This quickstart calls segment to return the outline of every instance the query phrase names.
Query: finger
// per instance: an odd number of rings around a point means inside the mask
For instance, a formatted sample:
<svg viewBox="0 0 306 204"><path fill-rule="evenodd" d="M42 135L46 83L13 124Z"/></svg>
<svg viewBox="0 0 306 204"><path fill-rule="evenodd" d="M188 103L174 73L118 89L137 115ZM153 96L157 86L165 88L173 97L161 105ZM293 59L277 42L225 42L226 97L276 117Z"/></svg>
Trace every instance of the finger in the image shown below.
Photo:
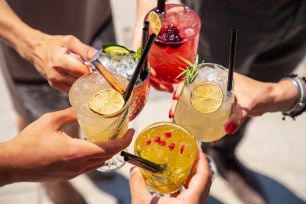
<svg viewBox="0 0 306 204"><path fill-rule="evenodd" d="M136 203L140 202L137 198L141 197L141 202L143 203L150 203L148 202L144 202L148 200L149 201L151 197L152 197L147 189L145 181L138 167L134 166L133 166L130 171L130 180L129 182L132 200L132 203Z"/></svg>
<svg viewBox="0 0 306 204"><path fill-rule="evenodd" d="M72 76L71 73L68 73L67 70L61 67L54 67L54 68L57 72L57 76L53 79L51 80L53 81L49 80L52 82L57 83L55 82L61 83L65 83L71 86L77 79L79 77Z"/></svg>
<svg viewBox="0 0 306 204"><path fill-rule="evenodd" d="M173 100L172 103L169 113L169 118L174 118L176 108L178 100L177 102L177 100Z"/></svg>
<svg viewBox="0 0 306 204"><path fill-rule="evenodd" d="M69 43L69 47L68 48L73 52L80 55L86 59L87 60L93 59L94 53L96 49L87 45L83 43L79 40L76 38L72 38L74 39L69 39L74 42Z"/></svg>
<svg viewBox="0 0 306 204"><path fill-rule="evenodd" d="M135 130L133 129L129 129L122 138L118 138L114 140L107 142L105 142L95 143L103 149L105 153L109 155L113 155L119 152L127 147L128 147L132 140L132 138L134 134Z"/></svg>
<svg viewBox="0 0 306 204"><path fill-rule="evenodd" d="M192 172L194 175L190 180L188 187L189 190L193 192L197 195L201 195L203 192L204 191L206 192L208 187L208 192L211 185L211 175L209 170L208 163L207 159L201 149L198 149L198 157L193 167Z"/></svg>
<svg viewBox="0 0 306 204"><path fill-rule="evenodd" d="M64 54L63 58L61 61L61 62L60 66L56 66L57 68L69 75L73 77L77 78L85 74L89 73L89 69L83 62L69 54L65 53L67 54Z"/></svg>
<svg viewBox="0 0 306 204"><path fill-rule="evenodd" d="M155 82L154 79L150 78L150 85L156 89L156 90L163 91L167 92L172 93L174 89L172 85L168 85Z"/></svg>
<svg viewBox="0 0 306 204"><path fill-rule="evenodd" d="M69 93L70 87L71 89L72 84L68 84L64 82L56 82L52 81L54 82L49 81L50 86L51 86L56 89L62 91L66 93Z"/></svg>
<svg viewBox="0 0 306 204"><path fill-rule="evenodd" d="M180 82L177 87L175 92L173 94L173 100L178 100L182 92L184 85L184 83L182 82Z"/></svg>
<svg viewBox="0 0 306 204"><path fill-rule="evenodd" d="M236 104L236 105L233 112L230 117L230 118L225 125L224 128L228 135L231 135L237 131L241 126L246 119L247 119L249 111L248 109L241 107L241 105L237 103Z"/></svg>
<svg viewBox="0 0 306 204"><path fill-rule="evenodd" d="M71 123L76 122L77 118L76 119L76 115L73 109L74 108L68 108L63 110L51 113L51 117L54 121L55 128L57 128L59 130L64 126Z"/></svg>

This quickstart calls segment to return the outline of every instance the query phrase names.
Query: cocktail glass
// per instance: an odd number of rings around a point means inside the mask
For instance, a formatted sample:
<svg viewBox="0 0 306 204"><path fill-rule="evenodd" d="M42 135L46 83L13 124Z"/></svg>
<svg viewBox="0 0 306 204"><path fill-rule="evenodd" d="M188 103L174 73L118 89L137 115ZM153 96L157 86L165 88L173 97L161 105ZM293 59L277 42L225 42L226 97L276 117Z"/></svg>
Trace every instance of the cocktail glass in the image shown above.
<svg viewBox="0 0 306 204"><path fill-rule="evenodd" d="M197 152L197 144L194 138L189 131L178 125L170 122L159 122L150 125L141 132L136 139L134 145L134 154L157 164L167 165L165 169L162 173L154 173L144 169L140 169L149 189L154 192L160 194L169 194L178 191L185 183L189 175L196 158Z"/></svg>
<svg viewBox="0 0 306 204"><path fill-rule="evenodd" d="M185 84L177 105L174 117L175 122L189 130L198 141L207 142L216 141L226 135L225 129L224 127L233 111L234 96L231 90L227 92L228 70L220 65L211 63L203 63L198 72L196 77L193 82L189 84ZM222 95L219 94L221 90Z"/></svg>
<svg viewBox="0 0 306 204"><path fill-rule="evenodd" d="M128 121L129 109L131 102L132 95L122 108L113 114L103 115L91 111L88 104L93 95L103 90L108 89L113 89L112 87L100 73L96 72L92 72L77 79L72 86L69 92L69 100L77 115L77 119L80 126L82 136L84 136L88 141L95 142L106 142L118 138L122 137L128 129ZM105 162L104 166L103 166L97 170L104 172L113 171L119 169L125 163L123 159L119 155L115 155L115 156ZM121 84L126 87L128 83L128 81L125 77L118 75L114 75Z"/></svg>
<svg viewBox="0 0 306 204"><path fill-rule="evenodd" d="M117 55L108 53L104 53L103 50L99 50L95 55L92 60L97 59L111 72L125 77L126 79L130 80L134 72L138 62L138 60L131 57L135 54L133 52L127 55ZM141 112L145 105L147 101L150 89L149 78L150 75L148 71L143 80L139 78L136 82L133 91L133 95L131 100L131 104L129 117L129 121L131 121ZM95 70L96 69L90 62L86 62L90 65L91 69Z"/></svg>
<svg viewBox="0 0 306 204"><path fill-rule="evenodd" d="M153 74L149 77L157 83L168 84L174 84L181 81L182 77L177 78L182 71L187 66L186 62L181 59L181 57L191 62L195 62L197 54L199 38L199 35L201 24L199 17L193 10L181 4L166 4L165 8L165 12L158 13L162 27L152 47L148 57L149 64L154 71L154 76Z"/></svg>

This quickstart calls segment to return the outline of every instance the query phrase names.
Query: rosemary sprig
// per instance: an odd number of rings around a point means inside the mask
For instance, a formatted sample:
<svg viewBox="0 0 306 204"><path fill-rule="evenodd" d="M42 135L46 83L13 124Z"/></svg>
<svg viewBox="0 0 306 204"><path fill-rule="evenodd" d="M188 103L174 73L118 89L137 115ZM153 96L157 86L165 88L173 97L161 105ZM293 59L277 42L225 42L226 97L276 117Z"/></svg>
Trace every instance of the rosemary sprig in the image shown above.
<svg viewBox="0 0 306 204"><path fill-rule="evenodd" d="M180 67L179 69L180 69L183 71L176 77L179 78L183 76L184 76L183 80L185 84L191 84L193 82L197 75L198 71L203 64L204 62L203 60L199 65L198 62L198 55L194 64L188 60L181 57L180 57L184 62L188 64L187 68L185 69Z"/></svg>

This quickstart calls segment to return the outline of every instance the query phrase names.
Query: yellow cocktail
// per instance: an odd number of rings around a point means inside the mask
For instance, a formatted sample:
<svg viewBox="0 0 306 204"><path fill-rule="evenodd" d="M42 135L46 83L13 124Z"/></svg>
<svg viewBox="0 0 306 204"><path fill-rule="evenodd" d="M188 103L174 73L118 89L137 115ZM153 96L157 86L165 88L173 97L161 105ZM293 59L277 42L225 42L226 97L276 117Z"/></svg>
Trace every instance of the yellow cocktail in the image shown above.
<svg viewBox="0 0 306 204"><path fill-rule="evenodd" d="M161 173L153 173L147 170L140 169L149 188L155 192L165 194L176 192L183 186L187 179L195 161L197 153L197 144L191 133L176 124L169 122L158 122L160 123L155 123L149 126L142 131L137 138L134 145L134 154L158 164L164 164L167 166L165 171Z"/></svg>
<svg viewBox="0 0 306 204"><path fill-rule="evenodd" d="M78 123L79 123L82 135L88 140L92 142L106 142L123 136L128 128L128 119L131 96L127 102L124 102L122 96L112 88L112 87L101 74L97 72L93 72L79 78L72 86L69 93L69 100L77 115ZM100 168L101 171L106 171L119 168L124 162L118 155L118 161L110 160L106 161L106 169ZM126 87L128 80L123 77L118 75L114 75L117 80L124 86ZM100 114L96 112L101 112Z"/></svg>

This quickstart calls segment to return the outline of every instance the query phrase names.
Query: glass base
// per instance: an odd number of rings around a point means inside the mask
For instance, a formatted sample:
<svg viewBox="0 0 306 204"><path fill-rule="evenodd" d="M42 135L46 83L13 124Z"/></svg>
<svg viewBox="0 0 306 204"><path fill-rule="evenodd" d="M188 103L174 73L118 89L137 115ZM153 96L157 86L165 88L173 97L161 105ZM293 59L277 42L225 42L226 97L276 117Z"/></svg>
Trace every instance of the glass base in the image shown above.
<svg viewBox="0 0 306 204"><path fill-rule="evenodd" d="M110 159L106 161L105 161L104 165L97 169L98 171L103 172L111 172L116 171L122 167L125 163L125 160L124 162L122 155L121 157L120 153L118 153L115 155Z"/></svg>

